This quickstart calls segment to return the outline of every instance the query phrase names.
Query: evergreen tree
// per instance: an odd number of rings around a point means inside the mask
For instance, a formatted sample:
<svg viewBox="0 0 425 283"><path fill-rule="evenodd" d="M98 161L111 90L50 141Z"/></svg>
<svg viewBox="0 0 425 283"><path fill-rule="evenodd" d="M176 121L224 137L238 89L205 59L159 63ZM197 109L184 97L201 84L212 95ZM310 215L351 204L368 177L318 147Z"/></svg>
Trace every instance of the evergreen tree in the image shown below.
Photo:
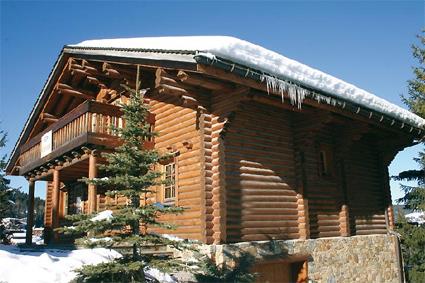
<svg viewBox="0 0 425 283"><path fill-rule="evenodd" d="M417 226L408 223L402 214L398 217L397 230L401 234L402 249L406 274L406 278L408 282L425 282L425 227ZM413 55L418 61L419 65L413 68L414 79L408 81L408 91L409 97L403 97L404 101L408 106L410 110L420 116L425 118L425 40L424 31L418 37L420 41L420 45L412 45ZM417 186L412 186L402 185L405 195L397 201L404 204L405 208L422 211L425 211L425 152L420 152L419 157L414 160L420 164L420 170L409 170L402 172L397 176L393 178L400 181L417 181Z"/></svg>
<svg viewBox="0 0 425 283"><path fill-rule="evenodd" d="M153 266L166 271L180 266L178 261L167 258L141 253L143 247L155 245L170 245L179 246L180 242L150 232L149 227L158 227L170 229L174 228L172 225L159 221L158 216L166 214L176 214L182 212L181 208L154 203L150 202L148 197L153 187L162 183L161 178L162 174L154 170L155 166L161 160L170 156L161 156L156 150L146 149L143 143L155 135L151 130L147 122L148 108L144 101L145 90L138 91L122 86L131 94L128 103L122 105L123 118L125 122L123 128L113 128L114 133L121 139L122 145L116 148L113 153L104 153L103 157L107 160L106 164L99 166L100 171L104 173L105 178L89 179L85 178L81 180L88 184L94 184L100 188L105 188L107 196L124 196L128 199L125 205L115 206L113 211L107 211L100 213L93 219L94 215L72 215L68 218L74 222L74 227L65 227L58 230L67 234L84 235L78 242L92 247L97 246L109 247L124 246L132 246L131 253L111 262L93 266L87 266L78 271L79 278L85 282L145 282L145 276L143 271L146 266Z"/></svg>
<svg viewBox="0 0 425 283"><path fill-rule="evenodd" d="M11 184L9 180L5 178L5 173L4 171L6 167L6 155L4 155L0 157L0 224L2 219L9 216L12 206L11 198L12 194L12 189L9 184ZM0 149L6 146L6 138L7 137L6 133L2 130L0 130Z"/></svg>
<svg viewBox="0 0 425 283"><path fill-rule="evenodd" d="M406 103L411 111L420 116L425 118L425 42L425 38L423 35L419 35L420 45L413 45L412 48L414 58L418 59L419 65L414 67L413 66L414 79L408 81L408 91L409 97L403 97L404 102ZM397 180L412 181L417 181L418 185L414 187L410 186L402 185L402 189L405 191L405 196L398 200L400 202L404 204L406 208L425 211L425 153L421 152L415 160L420 166L420 170L409 170L402 172L396 177L393 179ZM421 33L424 34L425 30Z"/></svg>

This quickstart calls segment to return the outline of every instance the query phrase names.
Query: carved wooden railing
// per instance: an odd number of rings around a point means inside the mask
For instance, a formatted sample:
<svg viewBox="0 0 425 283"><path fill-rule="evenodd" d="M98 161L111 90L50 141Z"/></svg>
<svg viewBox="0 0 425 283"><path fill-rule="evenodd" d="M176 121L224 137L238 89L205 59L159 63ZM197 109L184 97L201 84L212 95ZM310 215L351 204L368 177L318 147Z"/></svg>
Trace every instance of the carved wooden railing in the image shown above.
<svg viewBox="0 0 425 283"><path fill-rule="evenodd" d="M55 123L33 138L21 147L20 167L25 167L38 160L42 159L41 152L41 140L42 136L52 130L52 145L51 152L53 153L60 148L65 147L79 138L88 134L93 134L101 136L108 135L112 135L111 125L118 127L122 127L123 121L121 117L122 114L119 107L94 101L86 101L62 117Z"/></svg>

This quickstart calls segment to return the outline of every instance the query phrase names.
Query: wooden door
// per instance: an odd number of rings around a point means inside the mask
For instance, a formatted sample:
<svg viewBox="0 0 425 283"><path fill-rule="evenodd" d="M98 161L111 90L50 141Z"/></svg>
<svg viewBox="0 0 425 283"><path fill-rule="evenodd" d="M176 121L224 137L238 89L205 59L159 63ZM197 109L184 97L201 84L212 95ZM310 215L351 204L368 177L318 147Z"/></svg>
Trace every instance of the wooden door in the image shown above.
<svg viewBox="0 0 425 283"><path fill-rule="evenodd" d="M307 277L307 261L291 262L285 262L281 261L279 262L263 262L255 264L252 270L253 272L257 273L257 283L306 283L308 278Z"/></svg>

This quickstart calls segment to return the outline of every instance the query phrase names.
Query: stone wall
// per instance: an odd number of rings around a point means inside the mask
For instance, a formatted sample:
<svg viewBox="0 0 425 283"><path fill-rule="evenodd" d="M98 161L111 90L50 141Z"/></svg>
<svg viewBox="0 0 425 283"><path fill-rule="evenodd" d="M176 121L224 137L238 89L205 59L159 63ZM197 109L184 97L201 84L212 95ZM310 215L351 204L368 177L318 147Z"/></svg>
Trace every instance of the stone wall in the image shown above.
<svg viewBox="0 0 425 283"><path fill-rule="evenodd" d="M203 247L216 259L217 264L227 264L232 265L233 259L238 257L243 252L248 252L256 257L258 262L283 259L300 261L301 260L307 260L308 264L308 274L309 282L324 282L328 283L339 282L400 282L399 264L397 260L396 237L392 235L369 235L365 236L341 237L324 238L305 240L285 240L268 241L246 242L234 244L222 245L212 245Z"/></svg>

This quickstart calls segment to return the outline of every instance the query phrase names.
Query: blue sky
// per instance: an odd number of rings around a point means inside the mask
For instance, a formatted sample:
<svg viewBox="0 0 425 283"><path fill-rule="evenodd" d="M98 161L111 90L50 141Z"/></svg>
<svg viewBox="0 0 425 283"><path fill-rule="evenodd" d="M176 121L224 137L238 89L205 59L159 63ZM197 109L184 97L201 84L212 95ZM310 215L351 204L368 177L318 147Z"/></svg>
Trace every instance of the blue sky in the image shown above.
<svg viewBox="0 0 425 283"><path fill-rule="evenodd" d="M214 1L159 1L155 2L95 1L60 1L56 2L42 1L0 1L1 23L0 72L0 115L1 127L9 133L9 143L1 154L10 152L37 97L63 45L77 43L87 39L179 35L230 35L250 41L343 79L401 106L400 94L407 94L406 81L412 77L411 66L416 64L411 55L410 45L416 41L415 35L425 26L424 1L304 1L297 2L287 1ZM391 165L390 175L417 165L411 160L422 147L416 146L399 154ZM26 181L21 177L12 177L12 184L26 189ZM391 182L393 199L402 196L397 183ZM41 183L36 188L36 195L44 198L45 191Z"/></svg>

